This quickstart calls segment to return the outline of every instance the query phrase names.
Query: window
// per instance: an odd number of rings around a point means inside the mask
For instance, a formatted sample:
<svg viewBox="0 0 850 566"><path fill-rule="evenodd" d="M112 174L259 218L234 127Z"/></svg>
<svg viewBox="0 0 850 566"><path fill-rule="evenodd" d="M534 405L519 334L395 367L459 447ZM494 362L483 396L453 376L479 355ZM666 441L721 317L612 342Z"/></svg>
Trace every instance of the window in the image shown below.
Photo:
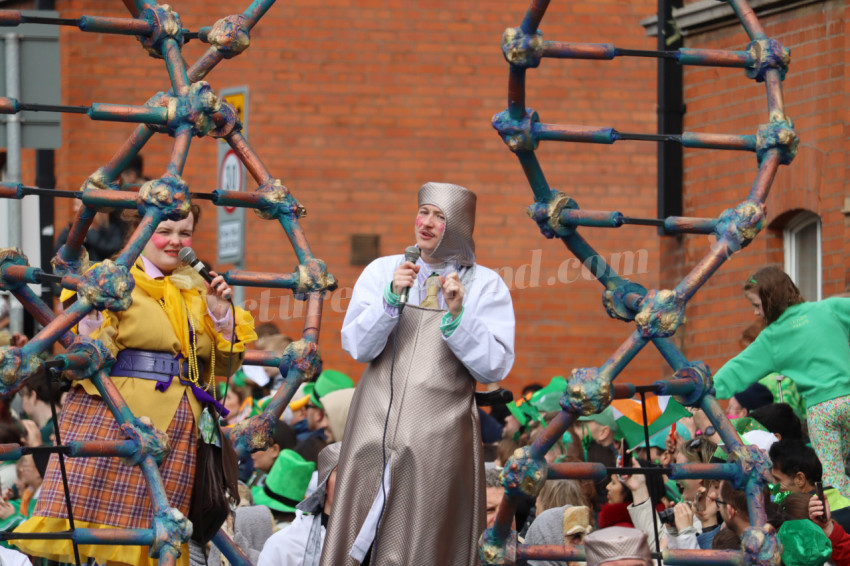
<svg viewBox="0 0 850 566"><path fill-rule="evenodd" d="M804 298L809 301L816 301L822 299L822 260L821 237L821 221L817 215L807 211L802 211L793 217L784 230L784 255L785 269L800 290Z"/></svg>
<svg viewBox="0 0 850 566"><path fill-rule="evenodd" d="M352 234L350 237L350 265L360 265L365 266L380 256L380 236L377 234Z"/></svg>

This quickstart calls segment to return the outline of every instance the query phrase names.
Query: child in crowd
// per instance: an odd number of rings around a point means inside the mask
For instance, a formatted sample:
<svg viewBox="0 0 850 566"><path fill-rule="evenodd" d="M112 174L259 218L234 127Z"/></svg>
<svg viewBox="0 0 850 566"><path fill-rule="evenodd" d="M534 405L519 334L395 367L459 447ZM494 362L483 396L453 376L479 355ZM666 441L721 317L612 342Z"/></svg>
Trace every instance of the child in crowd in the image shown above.
<svg viewBox="0 0 850 566"><path fill-rule="evenodd" d="M805 403L794 381L783 375L777 372L773 372L757 382L769 389L772 395L774 403L788 403L793 409L795 413L799 418L804 420L806 416L806 408ZM740 349L742 350L749 346L757 337L765 327L766 323L764 319L758 318L742 332L739 342Z"/></svg>
<svg viewBox="0 0 850 566"><path fill-rule="evenodd" d="M792 378L808 406L807 422L812 443L824 468L824 483L835 487L846 497L850 497L850 479L844 471L844 461L850 453L850 364L850 298L832 298L817 302L806 302L788 275L776 266L759 269L744 285L744 295L768 324L751 345L724 365L716 374L714 381L718 399L727 399L768 374L775 371Z"/></svg>

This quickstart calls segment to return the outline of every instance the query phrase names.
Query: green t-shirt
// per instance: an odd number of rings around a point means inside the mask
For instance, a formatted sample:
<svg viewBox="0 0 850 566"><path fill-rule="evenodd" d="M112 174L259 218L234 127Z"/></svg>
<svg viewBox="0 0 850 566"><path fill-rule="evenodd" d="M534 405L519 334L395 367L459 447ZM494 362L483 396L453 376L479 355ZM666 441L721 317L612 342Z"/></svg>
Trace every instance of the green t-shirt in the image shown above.
<svg viewBox="0 0 850 566"><path fill-rule="evenodd" d="M717 399L727 399L774 371L793 379L808 407L850 394L850 298L832 298L817 302L806 302L789 307L779 318L764 329L752 344L725 364L715 375L714 382Z"/></svg>

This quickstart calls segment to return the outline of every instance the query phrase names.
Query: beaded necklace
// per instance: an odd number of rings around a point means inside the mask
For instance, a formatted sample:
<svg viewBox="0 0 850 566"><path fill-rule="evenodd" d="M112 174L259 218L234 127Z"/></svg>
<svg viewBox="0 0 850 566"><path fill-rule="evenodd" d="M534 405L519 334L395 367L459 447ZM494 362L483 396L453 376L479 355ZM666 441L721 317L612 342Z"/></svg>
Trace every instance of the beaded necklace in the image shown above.
<svg viewBox="0 0 850 566"><path fill-rule="evenodd" d="M194 385L205 391L210 392L214 400L216 398L216 391L213 385L214 381L215 361L215 337L212 338L210 365L210 373L209 378L206 383L201 384L201 378L197 355L197 334L196 330L200 325L186 308L184 302L184 311L187 317L191 342L191 346L187 358L189 365L189 375L187 380ZM165 306L164 298L156 301L167 314ZM182 363L179 366L179 379L184 379L182 372Z"/></svg>

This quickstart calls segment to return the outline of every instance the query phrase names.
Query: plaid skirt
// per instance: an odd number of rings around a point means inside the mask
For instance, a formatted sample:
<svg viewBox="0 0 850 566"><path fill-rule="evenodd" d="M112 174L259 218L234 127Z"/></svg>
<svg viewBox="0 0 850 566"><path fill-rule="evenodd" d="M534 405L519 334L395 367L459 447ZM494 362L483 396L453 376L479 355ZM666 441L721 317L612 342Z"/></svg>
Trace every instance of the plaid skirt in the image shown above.
<svg viewBox="0 0 850 566"><path fill-rule="evenodd" d="M65 461L74 519L109 527L128 528L151 528L153 513L148 485L139 467L126 465L117 457L66 458ZM188 516L194 480L197 436L191 408L185 394L166 432L171 448L159 468L170 506ZM110 410L101 398L89 395L80 387L74 387L69 394L60 416L61 441L116 441L125 440ZM44 517L67 518L67 510L58 456L54 454L50 459L34 515Z"/></svg>

